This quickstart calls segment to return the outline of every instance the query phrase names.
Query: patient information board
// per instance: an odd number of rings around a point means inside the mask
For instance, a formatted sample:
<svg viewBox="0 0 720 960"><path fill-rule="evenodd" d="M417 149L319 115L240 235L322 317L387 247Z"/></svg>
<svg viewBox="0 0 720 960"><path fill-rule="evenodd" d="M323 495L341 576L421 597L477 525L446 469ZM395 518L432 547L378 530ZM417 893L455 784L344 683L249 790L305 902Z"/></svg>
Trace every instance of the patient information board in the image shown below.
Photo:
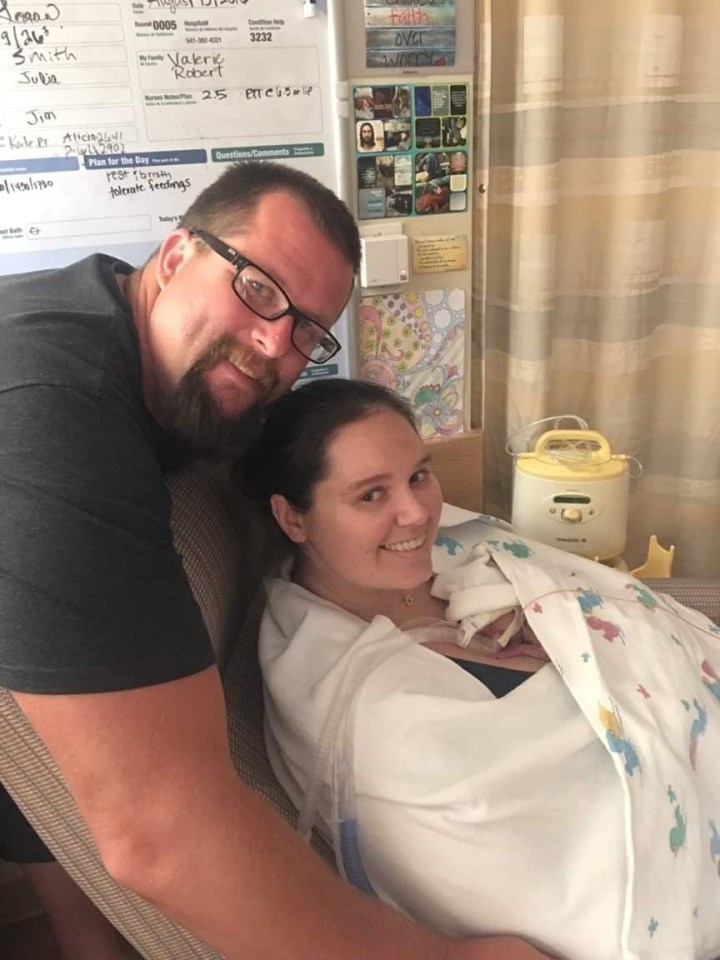
<svg viewBox="0 0 720 960"><path fill-rule="evenodd" d="M99 248L138 263L173 226L198 191L217 177L226 163L243 159L277 159L298 166L336 190L329 98L329 63L326 20L303 18L303 5L297 0L109 0L34 2L0 0L0 272L5 273L67 263Z"/></svg>

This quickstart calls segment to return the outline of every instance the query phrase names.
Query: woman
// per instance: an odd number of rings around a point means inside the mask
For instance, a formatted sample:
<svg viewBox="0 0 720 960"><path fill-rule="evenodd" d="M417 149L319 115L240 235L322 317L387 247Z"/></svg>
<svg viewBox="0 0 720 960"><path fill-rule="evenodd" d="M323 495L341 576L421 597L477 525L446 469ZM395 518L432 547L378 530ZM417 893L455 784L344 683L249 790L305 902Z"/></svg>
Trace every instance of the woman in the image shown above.
<svg viewBox="0 0 720 960"><path fill-rule="evenodd" d="M267 746L275 772L306 820L311 816L334 842L349 877L412 916L453 935L510 932L532 939L547 951L576 960L616 960L621 957L710 958L720 953L720 745L720 642L706 618L645 590L630 577L554 549L519 539L496 525L476 519L435 536L443 504L410 411L398 397L374 384L337 380L312 383L279 400L270 413L262 439L249 458L248 481L270 506L293 551L280 576L269 581L259 650L265 682ZM540 659L536 635L553 660Z"/></svg>

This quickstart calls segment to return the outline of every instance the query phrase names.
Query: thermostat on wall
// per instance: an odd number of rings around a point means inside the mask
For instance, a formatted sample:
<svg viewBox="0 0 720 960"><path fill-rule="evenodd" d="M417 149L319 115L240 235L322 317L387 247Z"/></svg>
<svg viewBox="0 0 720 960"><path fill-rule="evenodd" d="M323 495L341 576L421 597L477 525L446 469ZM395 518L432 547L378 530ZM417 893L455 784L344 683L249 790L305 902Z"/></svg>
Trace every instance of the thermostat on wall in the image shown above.
<svg viewBox="0 0 720 960"><path fill-rule="evenodd" d="M409 252L408 237L400 232L389 235L377 235L362 237L361 242L362 257L360 271L360 281L363 288L398 285L409 281Z"/></svg>

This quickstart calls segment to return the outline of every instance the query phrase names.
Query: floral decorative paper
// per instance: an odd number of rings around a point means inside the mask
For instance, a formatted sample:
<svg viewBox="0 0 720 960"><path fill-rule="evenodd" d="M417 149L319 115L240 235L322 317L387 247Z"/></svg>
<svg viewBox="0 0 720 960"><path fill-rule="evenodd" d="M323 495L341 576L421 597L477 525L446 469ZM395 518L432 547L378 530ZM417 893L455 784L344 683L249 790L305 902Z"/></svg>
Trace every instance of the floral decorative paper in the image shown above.
<svg viewBox="0 0 720 960"><path fill-rule="evenodd" d="M395 293L362 298L359 311L360 337L360 377L387 385L411 401L417 416L421 437L447 436L462 432L464 428L464 373L465 291L456 288L427 291L420 293Z"/></svg>

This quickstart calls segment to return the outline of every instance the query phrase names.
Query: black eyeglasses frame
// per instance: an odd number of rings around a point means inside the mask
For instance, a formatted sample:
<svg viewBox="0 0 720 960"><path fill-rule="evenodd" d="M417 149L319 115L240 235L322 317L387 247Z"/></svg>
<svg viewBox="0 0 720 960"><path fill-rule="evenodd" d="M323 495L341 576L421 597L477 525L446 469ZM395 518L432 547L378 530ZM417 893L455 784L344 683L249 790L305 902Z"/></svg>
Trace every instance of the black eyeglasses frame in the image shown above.
<svg viewBox="0 0 720 960"><path fill-rule="evenodd" d="M266 270L214 235L203 229L189 228L190 235L198 238L217 254L233 266L236 272L231 284L233 291L240 301L257 316L271 322L287 315L291 316L293 321L291 340L295 349L309 362L316 364L324 364L337 355L343 347L327 327L297 309L281 285L268 274ZM287 307L281 311L269 316L259 312L245 300L236 287L236 281L246 267L252 267L268 278L286 299ZM330 340L332 345L326 348L326 355L321 359L314 359L295 343L295 334L299 323L308 323L322 331L324 336Z"/></svg>

